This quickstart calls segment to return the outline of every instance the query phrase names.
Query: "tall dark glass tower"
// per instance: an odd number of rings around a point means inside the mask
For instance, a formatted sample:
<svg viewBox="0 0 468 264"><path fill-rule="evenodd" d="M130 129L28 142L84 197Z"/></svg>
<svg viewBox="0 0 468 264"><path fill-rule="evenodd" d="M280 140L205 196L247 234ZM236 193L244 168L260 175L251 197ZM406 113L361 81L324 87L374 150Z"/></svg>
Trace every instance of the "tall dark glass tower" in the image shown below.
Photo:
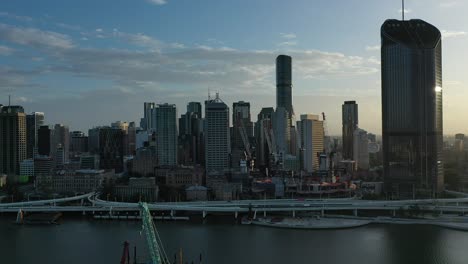
<svg viewBox="0 0 468 264"><path fill-rule="evenodd" d="M276 102L277 108L284 107L288 111L290 118L293 114L292 97L292 57L285 55L279 55L276 59L276 84L277 88L276 95Z"/></svg>
<svg viewBox="0 0 468 264"><path fill-rule="evenodd" d="M384 180L387 193L395 194L400 197L433 196L443 191L444 178L442 152L443 141L442 106L441 33L436 27L422 20L401 21L397 20L386 20L381 28L381 39L382 109L383 152L384 170Z"/></svg>
<svg viewBox="0 0 468 264"><path fill-rule="evenodd" d="M342 107L342 134L343 156L344 159L353 159L353 148L354 132L358 127L358 104L354 101L345 101Z"/></svg>

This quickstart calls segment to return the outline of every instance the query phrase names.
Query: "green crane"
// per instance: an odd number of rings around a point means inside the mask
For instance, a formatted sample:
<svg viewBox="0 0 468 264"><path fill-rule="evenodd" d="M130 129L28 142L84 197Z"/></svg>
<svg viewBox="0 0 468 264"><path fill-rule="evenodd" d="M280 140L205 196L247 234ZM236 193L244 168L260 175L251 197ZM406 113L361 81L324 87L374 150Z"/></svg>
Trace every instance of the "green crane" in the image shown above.
<svg viewBox="0 0 468 264"><path fill-rule="evenodd" d="M163 245L156 228L154 224L152 216L147 204L148 203L140 202L139 205L141 212L142 221L143 225L143 231L145 235L148 246L150 257L151 255L151 264L170 264L170 262L163 247Z"/></svg>

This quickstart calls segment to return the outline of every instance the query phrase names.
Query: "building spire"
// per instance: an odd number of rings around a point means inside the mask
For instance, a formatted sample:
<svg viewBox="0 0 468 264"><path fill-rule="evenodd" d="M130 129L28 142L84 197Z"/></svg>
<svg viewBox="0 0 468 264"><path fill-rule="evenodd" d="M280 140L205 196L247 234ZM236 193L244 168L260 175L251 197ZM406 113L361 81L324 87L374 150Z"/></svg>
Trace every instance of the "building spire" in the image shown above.
<svg viewBox="0 0 468 264"><path fill-rule="evenodd" d="M404 0L402 0L402 20L404 21L405 20L404 16L405 10Z"/></svg>

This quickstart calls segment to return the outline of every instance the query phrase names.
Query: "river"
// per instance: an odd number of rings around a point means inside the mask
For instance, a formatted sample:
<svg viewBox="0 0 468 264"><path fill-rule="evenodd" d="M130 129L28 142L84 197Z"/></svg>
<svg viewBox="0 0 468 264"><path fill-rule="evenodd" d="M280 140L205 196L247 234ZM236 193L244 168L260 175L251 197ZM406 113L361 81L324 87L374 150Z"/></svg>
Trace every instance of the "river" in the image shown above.
<svg viewBox="0 0 468 264"><path fill-rule="evenodd" d="M459 231L430 226L408 225L370 225L354 229L334 230L301 230L281 229L225 223L157 222L157 226L170 259L173 260L175 252L183 249L184 263L197 263L201 252L203 263L276 263L280 264L293 263L340 263L353 264L374 263L417 264L468 263L468 232ZM0 218L0 263L40 264L62 264L119 263L122 250L122 245L125 240L129 241L132 249L136 244L138 256L142 259L147 259L146 244L140 233L141 227L140 222L124 221L96 221L81 219L64 219L61 225L41 226L19 226L12 224L10 219Z"/></svg>

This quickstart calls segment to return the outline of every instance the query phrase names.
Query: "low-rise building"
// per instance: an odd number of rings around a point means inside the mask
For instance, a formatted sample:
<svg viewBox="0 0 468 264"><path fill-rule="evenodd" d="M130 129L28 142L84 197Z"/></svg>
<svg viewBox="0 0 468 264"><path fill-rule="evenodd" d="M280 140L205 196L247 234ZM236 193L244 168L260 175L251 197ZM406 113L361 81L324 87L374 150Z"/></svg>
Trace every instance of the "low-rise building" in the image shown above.
<svg viewBox="0 0 468 264"><path fill-rule="evenodd" d="M184 187L200 185L204 185L205 172L202 166L173 166L171 167L167 166L163 166L155 169L155 176L161 180L160 182L164 183L166 186L173 187Z"/></svg>
<svg viewBox="0 0 468 264"><path fill-rule="evenodd" d="M98 190L104 183L110 179L115 177L114 171L96 170L81 170L71 171L59 170L55 174L43 175L36 175L36 189L40 191L60 193L86 193Z"/></svg>
<svg viewBox="0 0 468 264"><path fill-rule="evenodd" d="M187 188L186 189L186 196L187 200L192 201L203 201L207 200L207 190L209 189L203 186L191 186Z"/></svg>
<svg viewBox="0 0 468 264"><path fill-rule="evenodd" d="M153 177L145 178L147 177L137 178L133 177L129 179L129 185L119 185L114 187L114 191L116 198L120 201L138 201L153 202L157 201L159 193L159 188L156 184L155 178Z"/></svg>

